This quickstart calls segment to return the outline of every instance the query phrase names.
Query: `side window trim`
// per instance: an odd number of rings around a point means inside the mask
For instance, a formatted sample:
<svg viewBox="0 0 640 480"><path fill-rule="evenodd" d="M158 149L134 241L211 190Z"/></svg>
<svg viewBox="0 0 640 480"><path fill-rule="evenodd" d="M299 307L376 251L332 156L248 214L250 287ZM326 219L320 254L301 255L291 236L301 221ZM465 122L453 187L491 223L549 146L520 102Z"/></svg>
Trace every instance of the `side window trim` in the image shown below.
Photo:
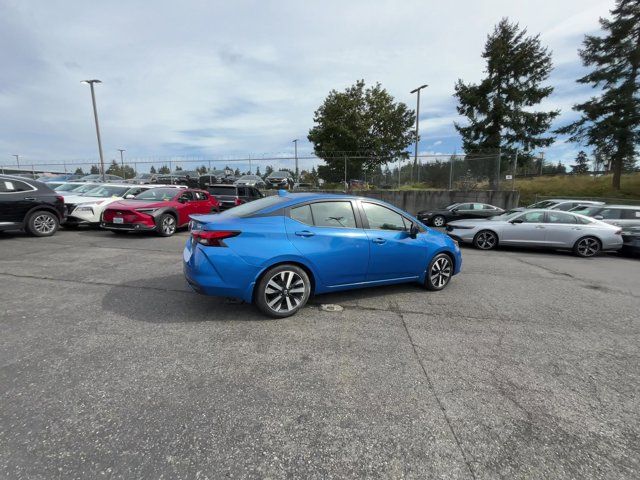
<svg viewBox="0 0 640 480"><path fill-rule="evenodd" d="M29 187L31 187L27 190L17 190L4 192L0 192L0 196L2 194L11 194L22 193L26 192L37 191L37 188L36 188L31 184L25 181L19 180L12 180L8 179L6 180L1 180L4 181L18 183L18 182L28 186Z"/></svg>

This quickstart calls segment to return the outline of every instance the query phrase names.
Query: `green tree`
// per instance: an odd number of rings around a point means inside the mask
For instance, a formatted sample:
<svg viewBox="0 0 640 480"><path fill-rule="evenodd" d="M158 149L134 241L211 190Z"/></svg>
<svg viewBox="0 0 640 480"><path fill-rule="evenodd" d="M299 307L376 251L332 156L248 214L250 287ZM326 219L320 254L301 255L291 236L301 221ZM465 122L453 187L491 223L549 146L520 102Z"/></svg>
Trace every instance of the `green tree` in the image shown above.
<svg viewBox="0 0 640 480"><path fill-rule="evenodd" d="M235 177L236 176L240 176L241 174L240 170L238 169L240 168L236 168L234 172Z"/></svg>
<svg viewBox="0 0 640 480"><path fill-rule="evenodd" d="M196 169L197 172L202 175L208 172L206 165L203 165L197 168Z"/></svg>
<svg viewBox="0 0 640 480"><path fill-rule="evenodd" d="M587 35L583 42L583 49L579 51L584 66L592 68L591 72L576 81L582 84L589 84L600 90L600 94L591 98L586 102L575 105L573 109L583 114L577 121L558 130L559 133L568 134L571 141L578 142L595 147L599 155L610 157L613 172L612 187L619 190L622 170L633 168L640 138L640 0L616 0L615 8L611 12L612 20L600 18L600 24L605 36Z"/></svg>
<svg viewBox="0 0 640 480"><path fill-rule="evenodd" d="M170 168L165 164L166 165L163 165L159 168L158 173L163 175L170 174L171 172Z"/></svg>
<svg viewBox="0 0 640 480"><path fill-rule="evenodd" d="M271 165L267 165L265 169L265 178L271 174L274 170L272 166Z"/></svg>
<svg viewBox="0 0 640 480"><path fill-rule="evenodd" d="M175 171L181 171L183 170L181 166L177 165L176 164Z"/></svg>
<svg viewBox="0 0 640 480"><path fill-rule="evenodd" d="M360 80L342 92L332 90L314 114L315 127L310 129L307 139L314 145L314 153L326 163L318 167L318 175L328 181L336 182L344 179L344 165L346 157L348 164L348 177L353 178L361 178L364 168L368 169L380 165L396 157L408 158L407 147L415 140L414 126L416 113L401 102L395 102L393 97L378 83L366 89L364 80Z"/></svg>
<svg viewBox="0 0 640 480"><path fill-rule="evenodd" d="M503 156L501 171L507 169L515 151L519 150L519 165L530 161L530 154L522 152L531 152L537 148L546 147L553 143L554 137L547 133L554 118L558 115L559 111L535 111L531 109L552 93L553 87L543 85L552 70L551 53L540 44L539 35L527 37L527 31L504 17L487 38L482 56L486 61L486 77L478 84L465 84L461 79L456 83L454 95L458 101L457 111L468 119L468 124L464 126L456 123L455 127L462 137L464 149L469 160L473 155L480 157L501 152ZM495 161L485 162L475 162L470 165L483 166L484 171L474 173L492 174L495 169Z"/></svg>
<svg viewBox="0 0 640 480"><path fill-rule="evenodd" d="M90 174L99 174L100 172L99 168L95 165L92 165L90 169Z"/></svg>
<svg viewBox="0 0 640 480"><path fill-rule="evenodd" d="M74 173L76 175L84 175L84 173L81 167L80 167L76 168L76 169Z"/></svg>
<svg viewBox="0 0 640 480"><path fill-rule="evenodd" d="M155 174L157 173L155 167L153 166L150 167L150 172L151 174Z"/></svg>
<svg viewBox="0 0 640 480"><path fill-rule="evenodd" d="M261 167L257 166L255 175L260 176L261 176L260 168Z"/></svg>
<svg viewBox="0 0 640 480"><path fill-rule="evenodd" d="M576 157L575 161L575 165L571 165L572 173L580 174L584 174L589 172L589 161L587 155L584 151L580 151Z"/></svg>

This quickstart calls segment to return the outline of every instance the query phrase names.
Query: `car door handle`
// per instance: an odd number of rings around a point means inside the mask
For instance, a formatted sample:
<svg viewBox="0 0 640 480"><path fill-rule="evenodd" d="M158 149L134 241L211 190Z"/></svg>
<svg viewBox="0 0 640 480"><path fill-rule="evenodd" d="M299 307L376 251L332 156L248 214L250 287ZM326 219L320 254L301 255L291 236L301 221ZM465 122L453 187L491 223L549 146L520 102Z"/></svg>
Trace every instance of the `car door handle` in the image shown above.
<svg viewBox="0 0 640 480"><path fill-rule="evenodd" d="M302 231L297 231L296 230L295 235L303 237L311 237L315 235L314 233L306 230Z"/></svg>
<svg viewBox="0 0 640 480"><path fill-rule="evenodd" d="M378 237L379 238L375 238L372 240L373 242L374 243L382 245L382 244L386 243L386 240Z"/></svg>
<svg viewBox="0 0 640 480"><path fill-rule="evenodd" d="M23 199L27 201L34 201L37 199L34 197L24 197Z"/></svg>
<svg viewBox="0 0 640 480"><path fill-rule="evenodd" d="M538 229L545 229L545 227L543 226L539 225L534 228Z"/></svg>
<svg viewBox="0 0 640 480"><path fill-rule="evenodd" d="M572 230L582 230L582 228L580 227L572 227Z"/></svg>

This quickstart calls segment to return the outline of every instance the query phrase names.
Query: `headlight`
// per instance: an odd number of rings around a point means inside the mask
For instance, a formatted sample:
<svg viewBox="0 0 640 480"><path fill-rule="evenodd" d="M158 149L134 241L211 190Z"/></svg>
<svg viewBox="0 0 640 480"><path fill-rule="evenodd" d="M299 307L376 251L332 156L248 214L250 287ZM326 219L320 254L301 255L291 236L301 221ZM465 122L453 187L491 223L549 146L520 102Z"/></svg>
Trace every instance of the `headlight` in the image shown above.
<svg viewBox="0 0 640 480"><path fill-rule="evenodd" d="M152 214L158 209L155 208L143 208L139 209L136 209L136 211L142 213L151 215Z"/></svg>
<svg viewBox="0 0 640 480"><path fill-rule="evenodd" d="M93 213L93 207L96 207L100 202L97 203L95 202L91 203L86 203L77 205L73 212L77 212L79 213L84 212Z"/></svg>

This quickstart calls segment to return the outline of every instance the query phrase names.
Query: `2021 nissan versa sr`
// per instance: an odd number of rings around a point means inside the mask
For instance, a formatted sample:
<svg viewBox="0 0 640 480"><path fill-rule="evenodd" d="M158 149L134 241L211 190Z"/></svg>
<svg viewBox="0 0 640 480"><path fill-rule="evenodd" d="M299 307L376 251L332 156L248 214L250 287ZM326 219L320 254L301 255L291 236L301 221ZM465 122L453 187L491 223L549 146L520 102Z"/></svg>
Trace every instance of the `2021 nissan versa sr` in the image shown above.
<svg viewBox="0 0 640 480"><path fill-rule="evenodd" d="M227 210L217 215L191 215L191 236L183 250L183 263L186 280L196 292L209 295L231 297L254 303L265 314L278 318L291 316L304 306L311 295L364 287L417 281L430 290L442 290L461 269L461 254L456 242L444 234L427 228L407 213L381 201L350 196L307 193L289 194L281 190L278 195L268 197Z"/></svg>

